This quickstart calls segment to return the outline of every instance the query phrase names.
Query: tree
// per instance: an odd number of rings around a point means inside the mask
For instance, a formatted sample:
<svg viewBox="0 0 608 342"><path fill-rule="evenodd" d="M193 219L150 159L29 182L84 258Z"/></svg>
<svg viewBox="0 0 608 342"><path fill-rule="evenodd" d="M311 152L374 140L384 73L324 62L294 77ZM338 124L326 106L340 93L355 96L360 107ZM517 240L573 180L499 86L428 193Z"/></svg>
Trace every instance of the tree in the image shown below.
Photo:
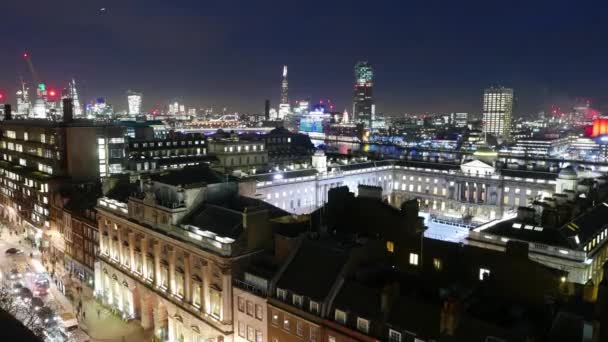
<svg viewBox="0 0 608 342"><path fill-rule="evenodd" d="M1 285L0 290L0 308L19 320L21 323L35 335L42 338L44 335L45 328L42 322L38 318L33 309L30 305L23 305L20 301L18 294L13 291L15 290L6 284L6 283Z"/></svg>

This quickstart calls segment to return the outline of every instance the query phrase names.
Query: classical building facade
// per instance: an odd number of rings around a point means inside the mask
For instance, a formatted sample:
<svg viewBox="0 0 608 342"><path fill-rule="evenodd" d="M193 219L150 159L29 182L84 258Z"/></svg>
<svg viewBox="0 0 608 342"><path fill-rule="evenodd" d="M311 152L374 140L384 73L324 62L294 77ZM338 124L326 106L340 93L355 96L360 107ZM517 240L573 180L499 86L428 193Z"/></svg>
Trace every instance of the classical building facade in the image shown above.
<svg viewBox="0 0 608 342"><path fill-rule="evenodd" d="M170 341L234 341L234 329L232 277L239 264L261 249L264 243L271 240L268 216L285 214L259 201L236 196L235 184L222 182L223 178L206 169L188 168L172 174L154 176L142 192L129 198L128 203L123 203L107 198L100 199L97 206L100 237L100 255L96 270L96 293L103 302L120 310L124 316L139 320L145 329L153 328L156 337Z"/></svg>
<svg viewBox="0 0 608 342"><path fill-rule="evenodd" d="M241 178L240 190L243 195L258 198L294 214L304 214L312 212L327 202L328 190L344 185L348 186L350 191L357 194L359 185L381 186L384 198L397 207L407 200L415 198L419 200L421 211L441 217L463 218L470 217L481 222L501 218L504 213L529 204L538 199L551 197L555 191L557 175L556 173L504 169L498 170L486 163L476 160L461 165L416 161L388 161L354 163L345 165L336 165L326 170L317 170L313 169L289 172L277 172L269 174L257 175Z"/></svg>

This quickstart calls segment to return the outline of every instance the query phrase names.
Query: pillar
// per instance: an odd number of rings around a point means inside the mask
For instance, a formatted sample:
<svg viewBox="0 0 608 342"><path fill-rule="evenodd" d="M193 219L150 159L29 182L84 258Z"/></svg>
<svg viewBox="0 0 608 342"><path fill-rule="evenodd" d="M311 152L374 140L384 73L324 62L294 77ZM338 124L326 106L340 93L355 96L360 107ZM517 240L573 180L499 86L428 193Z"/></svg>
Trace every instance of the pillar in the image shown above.
<svg viewBox="0 0 608 342"><path fill-rule="evenodd" d="M144 235L142 239L140 241L140 246L142 258L142 272L146 280L148 277L148 262L147 264L148 258L148 247L147 249L148 243L148 239L146 235Z"/></svg>
<svg viewBox="0 0 608 342"><path fill-rule="evenodd" d="M175 333L175 325L174 318L170 316L168 318L168 342L172 342L175 341L174 335Z"/></svg>
<svg viewBox="0 0 608 342"><path fill-rule="evenodd" d="M221 309L222 317L222 321L228 324L232 322L232 295L231 291L232 287L232 281L231 272L230 268L223 268L221 274L222 272L222 311Z"/></svg>
<svg viewBox="0 0 608 342"><path fill-rule="evenodd" d="M154 272L155 272L154 282L156 286L161 286L161 276L160 278L161 270L160 262L161 248L161 244L159 241L155 241L154 244L154 254L155 268Z"/></svg>
<svg viewBox="0 0 608 342"><path fill-rule="evenodd" d="M175 248L171 248L171 250L169 254L169 291L172 295L176 293L176 284L175 279L176 279L175 275L176 269L175 265L176 255L176 250Z"/></svg>
<svg viewBox="0 0 608 342"><path fill-rule="evenodd" d="M133 273L135 273L136 269L135 256L135 234L131 231L128 236L129 246L129 253L130 263L129 261L130 268Z"/></svg>
<svg viewBox="0 0 608 342"><path fill-rule="evenodd" d="M149 291L139 284L140 302L140 320L142 328L146 330L153 327L153 322L152 303L150 296Z"/></svg>
<svg viewBox="0 0 608 342"><path fill-rule="evenodd" d="M192 279L191 278L191 272L190 268L192 263L191 260L192 256L193 255L189 254L184 257L184 301L191 304L192 303L191 286Z"/></svg>

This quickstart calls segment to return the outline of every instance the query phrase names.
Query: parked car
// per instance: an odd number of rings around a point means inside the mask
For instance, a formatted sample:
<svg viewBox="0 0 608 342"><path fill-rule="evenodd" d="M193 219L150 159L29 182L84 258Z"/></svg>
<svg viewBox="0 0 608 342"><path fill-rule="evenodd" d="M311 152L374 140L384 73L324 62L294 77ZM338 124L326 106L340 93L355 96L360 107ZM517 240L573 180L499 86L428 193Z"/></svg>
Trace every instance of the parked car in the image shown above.
<svg viewBox="0 0 608 342"><path fill-rule="evenodd" d="M48 307L43 307L36 311L36 314L45 327L51 327L56 326L58 322L58 318L53 311L53 310Z"/></svg>
<svg viewBox="0 0 608 342"><path fill-rule="evenodd" d="M10 248L5 251L6 256L7 255L14 255L23 254L23 251L21 249L15 248Z"/></svg>

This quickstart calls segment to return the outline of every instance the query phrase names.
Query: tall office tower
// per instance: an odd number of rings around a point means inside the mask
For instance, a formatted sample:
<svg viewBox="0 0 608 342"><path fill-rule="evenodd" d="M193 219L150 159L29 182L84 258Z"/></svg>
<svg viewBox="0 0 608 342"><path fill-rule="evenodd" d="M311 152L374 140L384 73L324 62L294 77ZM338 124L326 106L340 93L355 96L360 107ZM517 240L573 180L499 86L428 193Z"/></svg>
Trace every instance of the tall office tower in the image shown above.
<svg viewBox="0 0 608 342"><path fill-rule="evenodd" d="M513 89L502 87L491 87L486 89L484 93L483 112L483 132L486 134L491 134L495 136L499 142L510 140L510 136L513 102Z"/></svg>
<svg viewBox="0 0 608 342"><path fill-rule="evenodd" d="M358 123L364 123L367 127L371 127L373 104L372 92L373 86L373 70L371 66L366 60L362 62L358 62L355 66L355 85L353 103L353 119Z"/></svg>
<svg viewBox="0 0 608 342"><path fill-rule="evenodd" d="M288 89L288 77L287 79L288 70L286 65L284 65L283 70L283 77L281 91L281 100L280 104L289 104Z"/></svg>
<svg viewBox="0 0 608 342"><path fill-rule="evenodd" d="M21 88L16 92L17 100L17 106L15 116L29 116L31 109L31 103L29 97L29 89L26 85L22 79L21 84Z"/></svg>
<svg viewBox="0 0 608 342"><path fill-rule="evenodd" d="M281 91L281 101L279 106L278 119L282 120L291 113L291 110L289 102L288 89L288 77L287 79L288 70L286 65L284 65L283 70L283 77Z"/></svg>
<svg viewBox="0 0 608 342"><path fill-rule="evenodd" d="M265 116L265 120L270 120L270 100L266 99L265 102L265 108L264 112Z"/></svg>
<svg viewBox="0 0 608 342"><path fill-rule="evenodd" d="M72 99L73 107L73 113L75 117L81 117L83 113L82 108L80 104L78 94L76 88L75 80L73 79L69 82L68 87L68 97Z"/></svg>
<svg viewBox="0 0 608 342"><path fill-rule="evenodd" d="M127 93L128 105L128 113L131 115L137 115L141 113L142 99L142 93L134 92L129 90Z"/></svg>

